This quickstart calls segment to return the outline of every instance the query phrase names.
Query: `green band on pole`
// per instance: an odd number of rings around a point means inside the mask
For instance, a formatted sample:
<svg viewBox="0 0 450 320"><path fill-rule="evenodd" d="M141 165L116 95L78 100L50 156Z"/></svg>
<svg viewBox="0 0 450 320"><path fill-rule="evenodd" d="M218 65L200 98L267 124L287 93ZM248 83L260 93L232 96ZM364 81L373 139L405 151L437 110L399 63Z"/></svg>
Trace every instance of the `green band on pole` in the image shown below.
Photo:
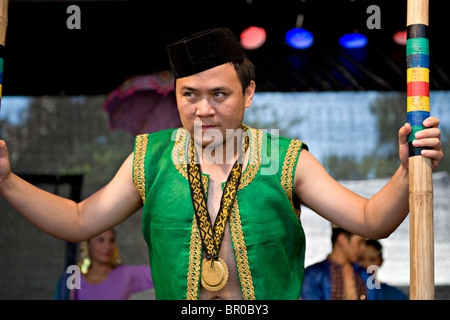
<svg viewBox="0 0 450 320"><path fill-rule="evenodd" d="M429 43L428 39L424 38L413 38L407 40L406 49L406 53L407 55L414 54L425 54L429 55Z"/></svg>
<svg viewBox="0 0 450 320"><path fill-rule="evenodd" d="M411 142L416 139L415 137L415 133L422 130L427 129L423 126L412 126L412 130L410 134L408 136L408 142Z"/></svg>

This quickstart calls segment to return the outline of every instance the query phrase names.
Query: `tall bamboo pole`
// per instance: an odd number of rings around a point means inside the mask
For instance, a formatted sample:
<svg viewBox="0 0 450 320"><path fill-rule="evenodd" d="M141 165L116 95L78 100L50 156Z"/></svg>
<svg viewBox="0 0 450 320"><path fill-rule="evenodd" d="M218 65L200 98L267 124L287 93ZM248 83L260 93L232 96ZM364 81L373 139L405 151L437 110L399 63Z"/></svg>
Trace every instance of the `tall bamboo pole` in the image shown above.
<svg viewBox="0 0 450 320"><path fill-rule="evenodd" d="M422 122L430 115L429 94L429 57L428 26L429 5L428 0L408 0L407 6L407 107L408 121L413 129L409 137L409 195L410 217L410 300L430 300L435 298L434 285L434 237L433 214L433 186L431 160L420 155L422 148L413 148L412 143L416 132L424 129Z"/></svg>
<svg viewBox="0 0 450 320"><path fill-rule="evenodd" d="M5 45L6 33L8 17L8 1L6 0L0 0L0 44L4 46Z"/></svg>
<svg viewBox="0 0 450 320"><path fill-rule="evenodd" d="M0 107L1 105L2 88L3 82L3 75L4 59L4 55L5 49L4 49L6 37L6 33L8 17L8 0L0 0Z"/></svg>

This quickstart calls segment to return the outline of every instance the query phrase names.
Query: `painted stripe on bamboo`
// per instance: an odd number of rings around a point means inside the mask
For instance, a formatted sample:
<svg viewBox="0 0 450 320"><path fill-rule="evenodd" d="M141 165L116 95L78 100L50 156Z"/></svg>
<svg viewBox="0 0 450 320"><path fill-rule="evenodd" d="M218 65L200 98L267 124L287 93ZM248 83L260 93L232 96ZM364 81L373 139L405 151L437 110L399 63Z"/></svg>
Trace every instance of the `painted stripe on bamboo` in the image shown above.
<svg viewBox="0 0 450 320"><path fill-rule="evenodd" d="M424 38L414 38L412 39L407 39L406 49L406 53L407 55L416 54L422 54L429 55L429 43L428 39Z"/></svg>
<svg viewBox="0 0 450 320"><path fill-rule="evenodd" d="M414 111L412 112L407 112L407 122L412 126L422 126L423 124L423 120L429 117L430 116L430 112L424 111Z"/></svg>
<svg viewBox="0 0 450 320"><path fill-rule="evenodd" d="M407 27L407 39L420 38L429 38L428 34L429 32L429 28L427 25L423 24L412 24L408 26Z"/></svg>
<svg viewBox="0 0 450 320"><path fill-rule="evenodd" d="M417 54L411 54L407 56L406 67L409 68L415 68L419 67L424 68L429 68L429 55L425 54L415 53Z"/></svg>
<svg viewBox="0 0 450 320"><path fill-rule="evenodd" d="M407 95L408 97L413 96L429 96L429 82L415 81L413 82L408 82L407 85Z"/></svg>
<svg viewBox="0 0 450 320"><path fill-rule="evenodd" d="M430 110L429 97L425 96L413 96L411 97L407 97L407 112L422 111L430 112Z"/></svg>
<svg viewBox="0 0 450 320"><path fill-rule="evenodd" d="M407 82L408 82L418 81L429 82L429 69L427 68L422 68L418 67L420 68L408 68L407 71Z"/></svg>
<svg viewBox="0 0 450 320"><path fill-rule="evenodd" d="M415 133L424 129L426 128L423 126L412 126L412 131L409 135L408 138L408 142L411 142L416 139L415 137Z"/></svg>

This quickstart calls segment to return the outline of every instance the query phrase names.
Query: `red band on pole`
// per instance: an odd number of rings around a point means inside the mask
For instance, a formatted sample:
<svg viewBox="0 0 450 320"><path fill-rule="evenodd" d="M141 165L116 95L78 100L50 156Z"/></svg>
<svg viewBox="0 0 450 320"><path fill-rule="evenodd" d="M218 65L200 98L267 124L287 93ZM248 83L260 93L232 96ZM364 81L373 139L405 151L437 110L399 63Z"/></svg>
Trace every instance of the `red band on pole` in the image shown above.
<svg viewBox="0 0 450 320"><path fill-rule="evenodd" d="M407 85L407 95L408 97L415 96L429 96L429 84L428 82L418 81L414 81L412 82L408 82Z"/></svg>

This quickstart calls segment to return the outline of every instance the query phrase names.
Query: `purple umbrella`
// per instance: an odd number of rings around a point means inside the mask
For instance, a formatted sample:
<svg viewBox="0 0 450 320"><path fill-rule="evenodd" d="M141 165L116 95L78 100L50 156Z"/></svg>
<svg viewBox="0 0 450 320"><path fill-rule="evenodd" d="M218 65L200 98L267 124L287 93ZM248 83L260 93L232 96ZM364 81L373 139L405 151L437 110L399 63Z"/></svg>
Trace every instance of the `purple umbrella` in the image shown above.
<svg viewBox="0 0 450 320"><path fill-rule="evenodd" d="M182 126L178 111L174 91L174 80L171 72L166 71L146 75L136 76L128 79L120 86L108 95L102 107L102 110L108 112L110 123L110 130L123 129L134 135L154 132L165 129L178 127Z"/></svg>

